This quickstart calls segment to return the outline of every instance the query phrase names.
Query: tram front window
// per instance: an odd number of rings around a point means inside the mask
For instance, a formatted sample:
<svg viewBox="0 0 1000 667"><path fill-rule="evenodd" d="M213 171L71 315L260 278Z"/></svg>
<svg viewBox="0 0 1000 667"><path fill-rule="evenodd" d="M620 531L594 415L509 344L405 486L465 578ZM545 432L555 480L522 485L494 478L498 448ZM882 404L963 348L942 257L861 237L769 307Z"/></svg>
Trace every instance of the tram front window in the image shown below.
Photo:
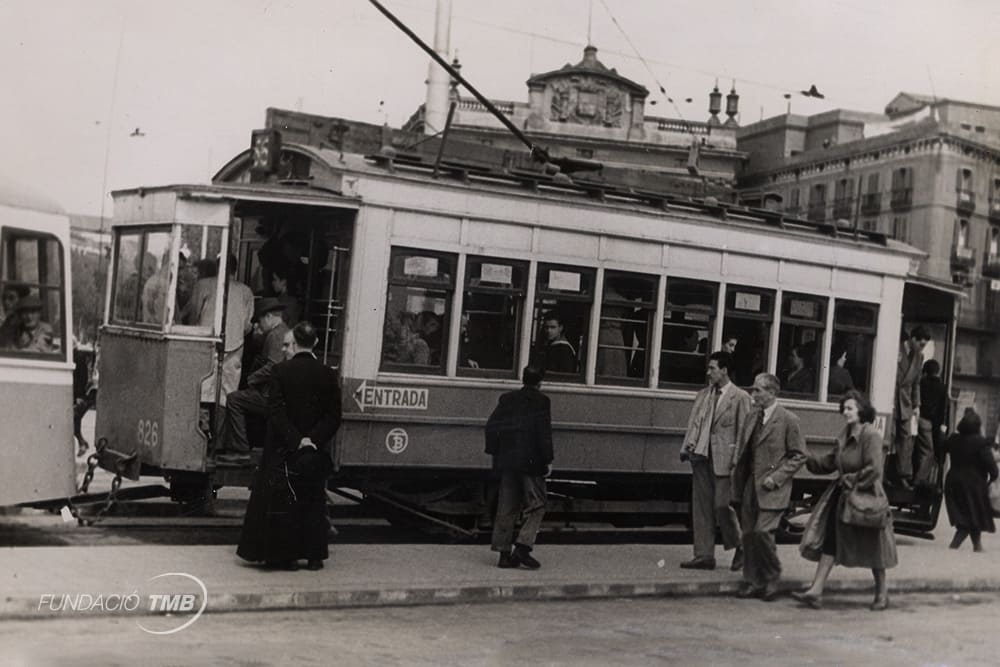
<svg viewBox="0 0 1000 667"><path fill-rule="evenodd" d="M733 356L732 380L740 387L750 387L753 383L755 375L767 370L771 323L773 319L774 292L767 290L732 285L727 287L723 328L723 345Z"/></svg>
<svg viewBox="0 0 1000 667"><path fill-rule="evenodd" d="M116 263L114 276L112 321L117 323L146 325L162 328L166 317L166 306L170 277L170 245L171 237L169 227L143 230L127 230L120 233L117 240Z"/></svg>
<svg viewBox="0 0 1000 667"><path fill-rule="evenodd" d="M527 263L502 259L469 257L467 263L464 300L459 342L458 361L459 372L463 374L480 374L490 371L502 371L505 376L515 377L517 361L517 342L526 284Z"/></svg>
<svg viewBox="0 0 1000 667"><path fill-rule="evenodd" d="M826 299L801 294L787 293L783 297L781 324L779 335L779 376L784 394L799 398L815 398L818 391L819 365L823 347L823 336L826 318Z"/></svg>
<svg viewBox="0 0 1000 667"><path fill-rule="evenodd" d="M877 322L878 306L871 304L838 300L835 305L828 387L828 401L838 401L843 394L852 389L856 389L868 393L870 389L870 379Z"/></svg>
<svg viewBox="0 0 1000 667"><path fill-rule="evenodd" d="M713 329L716 305L717 284L701 281L669 278L667 282L666 299L662 332L662 348L660 364L660 383L704 386L706 380L705 371Z"/></svg>
<svg viewBox="0 0 1000 667"><path fill-rule="evenodd" d="M382 369L415 372L443 373L447 347L446 338L454 280L455 256L449 255L393 247L390 266L383 340Z"/></svg>
<svg viewBox="0 0 1000 667"><path fill-rule="evenodd" d="M596 375L599 382L618 384L638 384L647 377L648 370L647 354L649 343L650 320L655 312L655 302L658 278L654 276L608 271L605 275L598 343Z"/></svg>
<svg viewBox="0 0 1000 667"><path fill-rule="evenodd" d="M58 239L48 234L8 228L3 231L0 252L0 356L31 356L54 355L57 359L63 356L65 331L62 247Z"/></svg>
<svg viewBox="0 0 1000 667"><path fill-rule="evenodd" d="M544 369L548 379L558 381L581 381L585 366L585 356L593 294L594 270L576 267L541 264L538 269L533 335L532 363Z"/></svg>

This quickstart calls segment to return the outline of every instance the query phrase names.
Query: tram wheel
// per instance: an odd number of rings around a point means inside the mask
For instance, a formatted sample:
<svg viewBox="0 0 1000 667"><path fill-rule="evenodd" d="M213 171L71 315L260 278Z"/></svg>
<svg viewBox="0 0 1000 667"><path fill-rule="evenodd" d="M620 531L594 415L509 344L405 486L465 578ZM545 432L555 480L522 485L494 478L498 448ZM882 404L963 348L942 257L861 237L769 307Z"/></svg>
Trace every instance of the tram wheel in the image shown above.
<svg viewBox="0 0 1000 667"><path fill-rule="evenodd" d="M199 516L203 517L214 516L217 491L213 486L209 477L204 475L203 479L177 479L170 482L170 498L180 504L182 516Z"/></svg>

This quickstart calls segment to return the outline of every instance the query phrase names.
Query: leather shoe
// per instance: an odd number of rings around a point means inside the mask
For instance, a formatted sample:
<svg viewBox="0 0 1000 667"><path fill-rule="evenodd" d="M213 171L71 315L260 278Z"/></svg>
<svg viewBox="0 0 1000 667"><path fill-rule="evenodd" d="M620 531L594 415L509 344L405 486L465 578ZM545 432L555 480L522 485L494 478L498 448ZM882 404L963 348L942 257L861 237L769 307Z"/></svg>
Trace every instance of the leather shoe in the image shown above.
<svg viewBox="0 0 1000 667"><path fill-rule="evenodd" d="M813 609L822 609L822 598L808 593L804 591L792 591L791 596L800 603Z"/></svg>
<svg viewBox="0 0 1000 667"><path fill-rule="evenodd" d="M876 595L874 600L870 607L871 611L881 611L886 610L889 606L889 602L888 595L886 594L882 596Z"/></svg>
<svg viewBox="0 0 1000 667"><path fill-rule="evenodd" d="M758 598L762 596L763 589L752 585L748 582L743 582L736 594L736 597L743 599Z"/></svg>
<svg viewBox="0 0 1000 667"><path fill-rule="evenodd" d="M520 567L520 561L512 551L502 551L500 554L497 566L498 568L507 569L512 569Z"/></svg>
<svg viewBox="0 0 1000 667"><path fill-rule="evenodd" d="M515 545L513 555L520 565L527 569L534 570L540 569L541 563L536 559L530 555L531 548L520 544Z"/></svg>
<svg viewBox="0 0 1000 667"><path fill-rule="evenodd" d="M736 547L732 562L730 566L730 570L736 572L742 570L744 565L744 552L742 547Z"/></svg>
<svg viewBox="0 0 1000 667"><path fill-rule="evenodd" d="M680 567L686 569L714 570L716 566L715 558L699 556L687 561L680 563Z"/></svg>
<svg viewBox="0 0 1000 667"><path fill-rule="evenodd" d="M324 562L321 560L315 559L317 560L309 560L306 566L306 569L312 571L316 571L320 570L324 568Z"/></svg>
<svg viewBox="0 0 1000 667"><path fill-rule="evenodd" d="M770 602L775 600L779 595L780 591L778 589L777 585L773 583L768 583L763 589L761 595L761 599L766 602Z"/></svg>

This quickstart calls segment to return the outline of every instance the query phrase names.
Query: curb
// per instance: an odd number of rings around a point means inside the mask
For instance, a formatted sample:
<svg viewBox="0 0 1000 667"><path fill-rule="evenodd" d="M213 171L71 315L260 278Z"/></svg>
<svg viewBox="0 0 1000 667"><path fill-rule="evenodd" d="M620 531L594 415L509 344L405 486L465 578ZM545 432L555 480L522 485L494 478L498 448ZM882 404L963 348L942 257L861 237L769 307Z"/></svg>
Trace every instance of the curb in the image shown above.
<svg viewBox="0 0 1000 667"><path fill-rule="evenodd" d="M209 594L205 612L211 614L261 611L283 611L467 604L651 597L677 598L730 596L736 593L739 581L703 581L699 582L586 583L481 585L339 590L325 590L260 593L233 593ZM894 581L890 578L890 591L895 594L918 593L971 593L1000 592L1000 579L972 579L961 581L950 579L901 579ZM0 620L39 620L66 617L66 611L41 608L39 598L7 597L0 601ZM165 612L153 612L142 606L134 612L95 610L78 611L80 618L162 616ZM868 580L850 580L830 581L827 587L830 592L869 593L872 585ZM807 581L791 579L781 582L780 588L784 593L804 587Z"/></svg>

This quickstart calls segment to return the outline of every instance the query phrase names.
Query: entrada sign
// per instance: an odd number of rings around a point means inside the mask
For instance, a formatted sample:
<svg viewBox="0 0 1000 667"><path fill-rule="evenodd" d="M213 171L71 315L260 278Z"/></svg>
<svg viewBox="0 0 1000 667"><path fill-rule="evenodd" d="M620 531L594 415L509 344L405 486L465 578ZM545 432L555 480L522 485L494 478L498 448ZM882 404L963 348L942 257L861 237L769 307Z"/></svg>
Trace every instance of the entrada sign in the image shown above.
<svg viewBox="0 0 1000 667"><path fill-rule="evenodd" d="M368 386L365 379L354 393L353 397L360 410L363 412L367 409L380 408L414 410L427 410L429 390L425 388L399 387L381 387L374 385Z"/></svg>

